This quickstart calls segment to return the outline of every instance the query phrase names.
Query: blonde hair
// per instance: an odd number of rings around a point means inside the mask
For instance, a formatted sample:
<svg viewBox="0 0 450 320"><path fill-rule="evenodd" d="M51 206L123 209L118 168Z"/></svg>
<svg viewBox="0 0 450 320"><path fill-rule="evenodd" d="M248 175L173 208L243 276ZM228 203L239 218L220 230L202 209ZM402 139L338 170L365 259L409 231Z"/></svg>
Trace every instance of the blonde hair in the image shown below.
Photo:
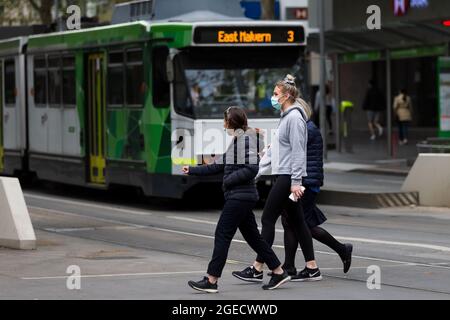
<svg viewBox="0 0 450 320"><path fill-rule="evenodd" d="M305 113L307 117L306 121L307 120L311 119L312 115L312 109L308 102L300 98L297 98L296 100L300 105Z"/></svg>
<svg viewBox="0 0 450 320"><path fill-rule="evenodd" d="M277 88L278 86L283 94L288 94L289 96L288 98L291 103L294 103L299 96L300 94L295 82L295 77L289 74L287 74L285 78L283 80L279 81L275 84Z"/></svg>

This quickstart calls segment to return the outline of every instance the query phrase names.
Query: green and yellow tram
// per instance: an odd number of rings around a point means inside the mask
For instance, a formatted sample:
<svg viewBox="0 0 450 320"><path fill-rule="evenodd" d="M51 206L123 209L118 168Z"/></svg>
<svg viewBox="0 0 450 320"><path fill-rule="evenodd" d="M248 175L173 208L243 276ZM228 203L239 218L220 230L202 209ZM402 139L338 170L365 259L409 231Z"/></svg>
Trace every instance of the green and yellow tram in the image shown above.
<svg viewBox="0 0 450 320"><path fill-rule="evenodd" d="M180 170L183 165L193 165L208 162L211 156L222 153L227 143L223 130L223 112L230 104L245 107L252 127L275 129L279 115L269 104L274 83L288 73L302 72L299 62L304 54L305 40L303 28L299 23L242 21L206 22L150 22L140 21L81 30L38 35L0 42L0 79L1 89L0 112L2 116L0 140L0 169L5 175L25 171L33 172L39 179L105 189L113 185L127 185L141 188L146 195L174 198L181 198L188 189L207 180L184 176ZM217 181L217 177L212 177L209 182Z"/></svg>

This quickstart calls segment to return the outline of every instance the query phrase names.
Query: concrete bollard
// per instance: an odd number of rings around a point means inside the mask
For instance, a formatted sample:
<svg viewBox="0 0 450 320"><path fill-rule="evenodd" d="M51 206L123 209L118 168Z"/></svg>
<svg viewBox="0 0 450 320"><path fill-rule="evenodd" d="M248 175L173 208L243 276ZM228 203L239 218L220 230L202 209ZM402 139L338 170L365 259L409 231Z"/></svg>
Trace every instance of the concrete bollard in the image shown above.
<svg viewBox="0 0 450 320"><path fill-rule="evenodd" d="M36 249L36 238L29 214L18 178L12 178L0 177L0 247L5 247L13 249L30 250Z"/></svg>
<svg viewBox="0 0 450 320"><path fill-rule="evenodd" d="M419 204L425 206L429 206L450 207L450 154L432 154L424 153L419 155L408 175L402 187L402 191L417 191L419 194Z"/></svg>

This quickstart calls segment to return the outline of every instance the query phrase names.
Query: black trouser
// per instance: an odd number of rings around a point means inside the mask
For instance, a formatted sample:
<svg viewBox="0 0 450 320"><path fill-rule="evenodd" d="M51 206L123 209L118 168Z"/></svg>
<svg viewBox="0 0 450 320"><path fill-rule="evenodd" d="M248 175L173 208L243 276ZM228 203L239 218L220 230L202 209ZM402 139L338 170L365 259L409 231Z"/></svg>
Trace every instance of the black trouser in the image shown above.
<svg viewBox="0 0 450 320"><path fill-rule="evenodd" d="M327 122L329 126L329 130L332 131L332 119L333 107L331 105L327 105L326 108L326 116Z"/></svg>
<svg viewBox="0 0 450 320"><path fill-rule="evenodd" d="M238 228L246 241L255 252L264 259L270 269L273 270L279 267L281 263L269 245L264 240L259 232L254 214L252 210L256 203L252 201L226 200L224 207L215 231L215 241L213 255L212 259L209 264L207 273L212 276L220 278L227 259L230 244Z"/></svg>
<svg viewBox="0 0 450 320"><path fill-rule="evenodd" d="M314 216L315 212L317 193L312 191L307 188L302 199L303 207L308 226L310 230L312 238L326 245L332 249L342 257L345 253L345 245L336 240L336 239L324 229L317 225L316 224L320 222L316 222L313 216L308 219L308 214ZM295 268L295 258L298 246L298 240L292 227L290 226L286 212L282 212L282 223L284 231L285 260L283 266L283 268L287 270Z"/></svg>
<svg viewBox="0 0 450 320"><path fill-rule="evenodd" d="M408 138L408 131L409 121L398 121L399 134L399 138L401 142L402 141Z"/></svg>
<svg viewBox="0 0 450 320"><path fill-rule="evenodd" d="M262 231L261 235L270 246L273 244L275 235L275 225L283 210L286 210L289 223L292 227L300 244L306 262L314 260L314 252L312 239L310 231L305 222L301 199L296 202L294 202L289 199L291 186L291 177L288 175L280 175L277 178L267 198L262 217ZM263 263L267 263L264 257L258 255L256 261Z"/></svg>

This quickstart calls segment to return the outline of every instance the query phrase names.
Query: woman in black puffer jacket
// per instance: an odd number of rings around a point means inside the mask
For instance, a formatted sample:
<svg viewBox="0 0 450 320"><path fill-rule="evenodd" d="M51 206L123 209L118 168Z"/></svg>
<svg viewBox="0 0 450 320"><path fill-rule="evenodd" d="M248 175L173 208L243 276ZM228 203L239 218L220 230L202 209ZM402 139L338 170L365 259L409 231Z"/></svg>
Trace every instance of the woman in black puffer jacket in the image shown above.
<svg viewBox="0 0 450 320"><path fill-rule="evenodd" d="M223 210L216 228L213 257L208 266L207 276L199 281L188 281L189 286L196 290L211 293L217 292L217 282L221 275L226 262L229 248L232 240L238 228L247 242L259 255L263 256L266 263L273 273L272 280L262 289L274 289L289 281L290 277L281 267L281 263L271 248L263 239L258 230L253 210L258 198L255 180L259 168L258 164L259 160L257 149L258 141L256 131L247 127L247 117L244 111L237 107L229 107L224 114L224 126L228 133L233 136L233 140L221 160L213 164L194 167L183 167L184 173L192 175L212 175L224 172L223 187L225 202Z"/></svg>

